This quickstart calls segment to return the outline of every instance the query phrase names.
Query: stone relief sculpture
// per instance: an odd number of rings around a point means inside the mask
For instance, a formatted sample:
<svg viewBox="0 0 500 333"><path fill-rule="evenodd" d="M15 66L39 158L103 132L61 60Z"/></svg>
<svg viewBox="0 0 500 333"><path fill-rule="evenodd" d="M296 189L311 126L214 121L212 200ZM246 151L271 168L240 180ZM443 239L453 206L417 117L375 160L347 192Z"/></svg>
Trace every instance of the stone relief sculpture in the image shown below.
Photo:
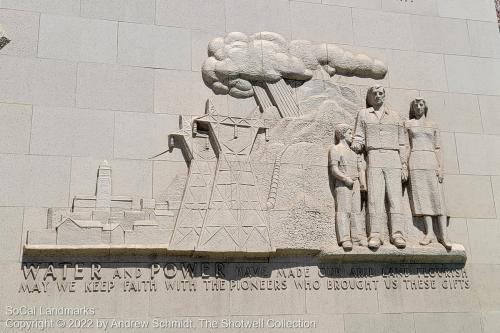
<svg viewBox="0 0 500 333"><path fill-rule="evenodd" d="M186 163L187 175L178 177L169 199L146 199L138 210L138 204L125 200L126 207L115 207L119 198L112 196L105 165L100 167L96 195L90 196L83 207L76 205L69 211L50 210L47 230L29 232L25 253L32 251L68 249L82 251L90 247L125 252L131 248L143 251L160 251L166 255L260 257L297 254L318 256L325 260L407 261L410 254L413 261L463 262L466 258L463 246L454 244L448 249L430 244L424 248L419 242L422 238L421 231L413 225L411 213L403 210L402 182L407 178L406 134L404 124L397 114L384 104L385 90L379 86L370 89L365 101L366 88L342 83L342 77L353 76L378 80L385 77L388 69L383 62L362 54L354 54L335 45L301 40L288 41L280 35L272 32L262 32L250 35L232 31L225 36L213 39L208 46L208 56L202 67L202 79L213 92L240 99L254 98L255 109L229 115L218 111L212 101L207 101L204 115L180 120L180 132L169 134L167 153L180 148ZM84 235L91 226L108 230L111 224L124 238L89 241ZM62 223L69 223L74 237L59 242ZM364 190L368 191L367 214L362 208ZM391 209L387 222L385 196ZM384 242L389 233L391 242Z"/></svg>
<svg viewBox="0 0 500 333"><path fill-rule="evenodd" d="M260 32L249 36L240 32L232 32L223 37L214 38L208 45L208 59L203 63L202 72L204 83L217 94L226 94L238 98L244 98L253 96L258 93L255 88L257 82L264 85L266 89L270 90L274 101L286 103L280 93L285 93L280 87L282 80L290 80L307 81L319 74L354 76L378 79L384 78L388 68L380 61L372 59L365 55L361 54L356 55L332 44L319 44L304 40L294 40L288 43L282 35L271 32ZM319 66L324 71L318 72ZM275 88L274 84L279 84Z"/></svg>
<svg viewBox="0 0 500 333"><path fill-rule="evenodd" d="M158 246L165 245L172 231L168 227L173 217L173 212L169 210L168 203L158 203L153 199L141 199L139 210L133 207L132 197L112 195L112 179L111 168L107 161L103 161L99 167L97 173L96 190L94 195L78 195L74 197L71 209L58 209L52 208L48 210L47 229L39 231L29 231L27 239L30 244L59 246L70 245L82 245L86 247L101 248L105 249L111 246L126 247L125 245L133 245L138 244Z"/></svg>
<svg viewBox="0 0 500 333"><path fill-rule="evenodd" d="M407 180L407 169L405 157L405 135L402 121L397 113L388 109L384 103L385 99L385 89L380 86L374 86L368 90L366 100L367 108L360 111L357 117L352 148L359 153L364 152L367 156L368 205L370 233L368 246L372 248L379 248L382 243L380 234L385 218L386 197L390 212L390 219L391 241L397 248L403 248L407 245L404 236L404 225L402 207L402 182Z"/></svg>
<svg viewBox="0 0 500 333"><path fill-rule="evenodd" d="M447 221L446 210L441 185L443 178L441 147L439 131L435 124L431 122L427 119L428 108L424 99L418 98L411 102L409 120L405 122L405 128L408 134L410 148L408 161L409 173L409 186L410 200L413 216L424 216L426 228L426 237L420 241L420 244L427 245L432 242L432 221L436 218L439 231L438 239L447 249L451 249L451 245L447 237Z"/></svg>
<svg viewBox="0 0 500 333"><path fill-rule="evenodd" d="M265 215L265 206L258 196L255 174L249 158L257 135L265 133L266 127L260 119L232 117L219 115L210 103L207 103L207 115L194 119L191 137L175 135L172 140L182 142L181 146L189 152L183 154L191 156L190 171L170 247L174 251L189 251L194 250L211 252L218 251L267 252L271 250L268 221Z"/></svg>
<svg viewBox="0 0 500 333"><path fill-rule="evenodd" d="M366 191L366 184L364 159L361 154L357 154L351 149L352 139L352 130L348 124L339 124L335 126L335 134L336 144L329 150L329 166L335 179L334 197L336 204L336 227L338 243L346 250L351 250L353 246L353 242L360 244L365 237L361 227L364 220L362 217L361 191Z"/></svg>
<svg viewBox="0 0 500 333"><path fill-rule="evenodd" d="M4 48L7 44L11 42L12 41L8 38L6 33L2 26L0 24L0 50Z"/></svg>
<svg viewBox="0 0 500 333"><path fill-rule="evenodd" d="M497 14L497 18L499 30L500 30L500 0L495 0L495 5Z"/></svg>

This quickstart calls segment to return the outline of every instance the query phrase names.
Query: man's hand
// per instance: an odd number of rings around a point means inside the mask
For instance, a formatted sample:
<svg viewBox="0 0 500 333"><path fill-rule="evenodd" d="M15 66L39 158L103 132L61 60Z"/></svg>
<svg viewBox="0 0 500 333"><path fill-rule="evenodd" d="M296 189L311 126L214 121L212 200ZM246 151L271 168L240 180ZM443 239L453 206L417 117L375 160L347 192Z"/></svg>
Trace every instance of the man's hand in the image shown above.
<svg viewBox="0 0 500 333"><path fill-rule="evenodd" d="M359 153L363 152L362 151L362 144L358 142L354 141L351 144L351 148L354 152Z"/></svg>
<svg viewBox="0 0 500 333"><path fill-rule="evenodd" d="M401 174L401 178L403 182L406 182L408 179L408 168L406 164L403 164L402 167Z"/></svg>
<svg viewBox="0 0 500 333"><path fill-rule="evenodd" d="M443 183L444 177L443 173L441 169L438 169L436 172L438 179L439 183Z"/></svg>
<svg viewBox="0 0 500 333"><path fill-rule="evenodd" d="M354 183L354 182L350 177L346 177L345 182L344 180L344 184L349 188L352 188Z"/></svg>

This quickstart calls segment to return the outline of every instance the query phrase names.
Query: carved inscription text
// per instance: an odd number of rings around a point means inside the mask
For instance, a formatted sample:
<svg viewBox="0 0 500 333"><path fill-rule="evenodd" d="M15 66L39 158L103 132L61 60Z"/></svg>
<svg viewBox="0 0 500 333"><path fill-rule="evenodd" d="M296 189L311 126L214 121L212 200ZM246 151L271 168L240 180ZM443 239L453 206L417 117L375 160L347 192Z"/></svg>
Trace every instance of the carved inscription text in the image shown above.
<svg viewBox="0 0 500 333"><path fill-rule="evenodd" d="M24 263L22 267L22 280L19 285L19 293L35 294L42 293L103 293L186 292L241 292L270 291L277 292L293 290L341 292L346 291L357 291L376 292L382 289L416 291L427 290L454 291L467 290L472 287L468 274L462 266L444 265L405 264L401 265L370 265L360 264L356 265L322 264L311 266L290 266L262 263L167 262L135 266L113 265L95 262L93 263Z"/></svg>

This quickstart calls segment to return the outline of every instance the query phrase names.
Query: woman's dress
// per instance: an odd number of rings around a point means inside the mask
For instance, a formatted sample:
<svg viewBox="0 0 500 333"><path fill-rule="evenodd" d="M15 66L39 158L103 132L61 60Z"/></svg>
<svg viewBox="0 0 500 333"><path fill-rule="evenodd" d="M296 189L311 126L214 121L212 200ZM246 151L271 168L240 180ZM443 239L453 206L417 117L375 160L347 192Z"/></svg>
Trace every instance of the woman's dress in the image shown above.
<svg viewBox="0 0 500 333"><path fill-rule="evenodd" d="M435 216L446 215L444 199L442 193L442 187L438 180L438 173L439 165L436 151L440 149L440 140L439 131L434 124L428 122L420 123L414 119L406 121L405 125L409 137L410 151L408 166L409 170L410 189L409 194L413 215L418 216L426 215L431 216Z"/></svg>

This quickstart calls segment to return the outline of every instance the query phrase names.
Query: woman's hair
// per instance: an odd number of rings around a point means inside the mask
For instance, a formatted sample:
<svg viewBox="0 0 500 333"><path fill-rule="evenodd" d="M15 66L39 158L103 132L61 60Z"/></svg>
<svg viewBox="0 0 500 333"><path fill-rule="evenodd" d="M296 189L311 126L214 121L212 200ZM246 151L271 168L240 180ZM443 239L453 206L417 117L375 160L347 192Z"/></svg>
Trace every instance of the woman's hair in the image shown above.
<svg viewBox="0 0 500 333"><path fill-rule="evenodd" d="M409 115L409 119L415 119L415 109L417 102L422 101L423 101L425 105L425 109L424 114L427 118L428 107L426 101L422 98L416 98L411 102L410 106Z"/></svg>
<svg viewBox="0 0 500 333"><path fill-rule="evenodd" d="M385 94L385 88L384 88L380 85L377 85L370 87L367 92L366 97L366 101L365 99L366 105L367 108L374 106L369 102L369 99L373 91L378 89L382 89L384 92Z"/></svg>

